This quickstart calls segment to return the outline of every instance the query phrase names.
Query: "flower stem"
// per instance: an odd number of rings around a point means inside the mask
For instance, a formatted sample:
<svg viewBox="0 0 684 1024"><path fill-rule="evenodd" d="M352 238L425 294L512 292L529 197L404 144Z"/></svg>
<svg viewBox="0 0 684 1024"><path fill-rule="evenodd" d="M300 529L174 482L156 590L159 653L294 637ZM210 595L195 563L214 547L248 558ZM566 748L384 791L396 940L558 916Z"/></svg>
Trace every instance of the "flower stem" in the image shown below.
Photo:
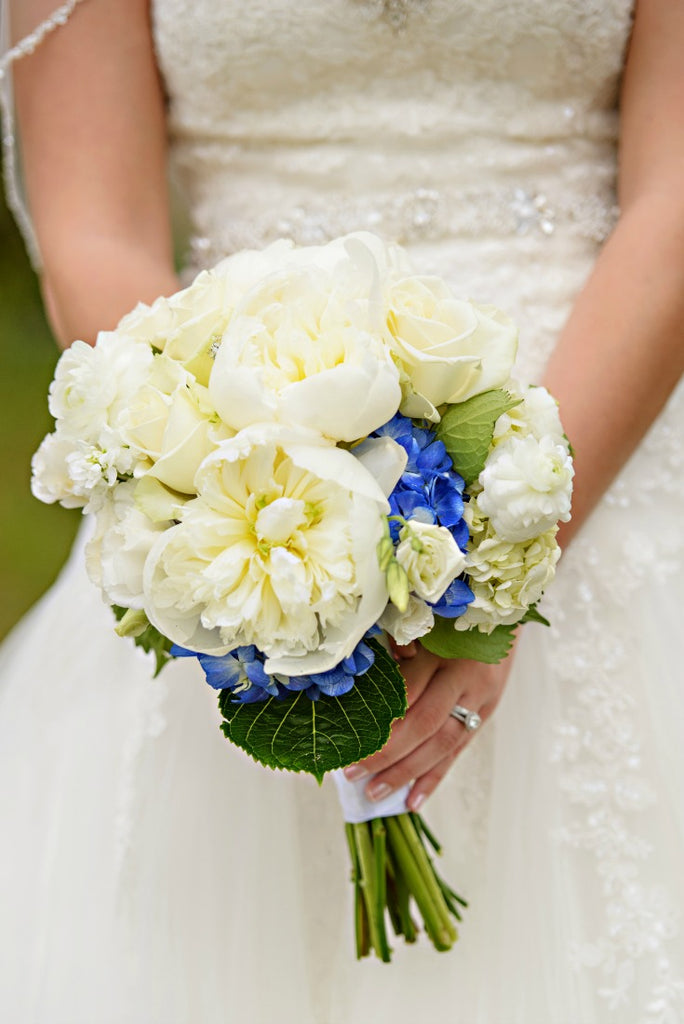
<svg viewBox="0 0 684 1024"><path fill-rule="evenodd" d="M391 957L386 935L384 919L384 901L381 909L378 905L376 889L375 858L371 836L371 831L367 823L361 823L353 826L360 869L360 882L369 924L370 939L377 956L384 962L389 962Z"/></svg>
<svg viewBox="0 0 684 1024"><path fill-rule="evenodd" d="M436 949L443 951L450 949L458 935L449 918L449 910L435 879L433 869L408 814L387 819L388 832L399 868L405 877L407 885L422 915L428 934Z"/></svg>

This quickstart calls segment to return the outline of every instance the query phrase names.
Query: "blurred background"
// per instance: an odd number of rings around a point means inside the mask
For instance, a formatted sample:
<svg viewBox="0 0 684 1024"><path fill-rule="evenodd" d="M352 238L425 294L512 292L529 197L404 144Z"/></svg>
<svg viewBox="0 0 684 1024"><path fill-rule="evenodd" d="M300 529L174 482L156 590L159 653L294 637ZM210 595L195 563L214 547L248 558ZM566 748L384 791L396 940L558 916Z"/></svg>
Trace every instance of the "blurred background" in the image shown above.
<svg viewBox="0 0 684 1024"><path fill-rule="evenodd" d="M4 636L14 623L53 581L67 554L80 520L80 512L41 504L30 494L30 459L45 433L53 427L47 408L47 389L59 354L44 317L37 281L28 261L21 238L2 196L0 204L0 464L2 471L0 490L0 636Z"/></svg>

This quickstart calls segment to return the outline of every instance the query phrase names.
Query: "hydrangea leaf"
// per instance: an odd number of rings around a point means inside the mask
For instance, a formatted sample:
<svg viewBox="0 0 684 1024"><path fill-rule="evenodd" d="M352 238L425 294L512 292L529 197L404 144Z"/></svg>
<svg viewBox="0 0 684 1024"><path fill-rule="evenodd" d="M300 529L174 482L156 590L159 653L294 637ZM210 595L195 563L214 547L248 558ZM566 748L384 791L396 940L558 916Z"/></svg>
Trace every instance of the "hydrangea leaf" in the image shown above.
<svg viewBox="0 0 684 1024"><path fill-rule="evenodd" d="M452 620L435 616L435 624L431 631L420 639L420 643L432 653L444 658L458 658L474 660L491 664L500 662L508 655L513 643L515 630L518 624L497 626L490 634L479 631L476 627L466 630L456 630Z"/></svg>
<svg viewBox="0 0 684 1024"><path fill-rule="evenodd" d="M224 719L221 728L227 738L267 767L313 774L320 782L326 772L358 761L381 749L388 739L392 722L406 713L407 706L405 682L394 660L376 640L368 642L375 654L375 662L367 672L357 678L353 688L339 699L322 695L313 702L303 690L284 700L274 698L254 703L236 703L230 690L223 690L219 699L219 707Z"/></svg>
<svg viewBox="0 0 684 1024"><path fill-rule="evenodd" d="M436 435L443 442L456 470L464 479L467 487L477 479L484 466L492 441L495 422L501 415L520 403L520 399L513 398L509 393L501 389L495 389L474 396L466 401L452 405L448 407L436 429Z"/></svg>

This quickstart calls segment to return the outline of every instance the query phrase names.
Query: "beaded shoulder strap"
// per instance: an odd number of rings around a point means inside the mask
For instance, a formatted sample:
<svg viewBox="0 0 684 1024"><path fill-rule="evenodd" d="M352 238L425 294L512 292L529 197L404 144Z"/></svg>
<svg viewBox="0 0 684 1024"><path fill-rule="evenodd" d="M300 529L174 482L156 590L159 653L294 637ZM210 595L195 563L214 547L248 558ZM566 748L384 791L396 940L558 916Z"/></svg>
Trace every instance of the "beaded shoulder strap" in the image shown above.
<svg viewBox="0 0 684 1024"><path fill-rule="evenodd" d="M19 59L34 52L47 36L65 23L82 0L67 0L29 34L15 44L11 45L9 9L9 0L0 0L0 112L3 126L2 141L4 183L7 203L13 214L23 236L33 266L38 271L41 266L40 253L24 193L15 126L11 71L12 65Z"/></svg>

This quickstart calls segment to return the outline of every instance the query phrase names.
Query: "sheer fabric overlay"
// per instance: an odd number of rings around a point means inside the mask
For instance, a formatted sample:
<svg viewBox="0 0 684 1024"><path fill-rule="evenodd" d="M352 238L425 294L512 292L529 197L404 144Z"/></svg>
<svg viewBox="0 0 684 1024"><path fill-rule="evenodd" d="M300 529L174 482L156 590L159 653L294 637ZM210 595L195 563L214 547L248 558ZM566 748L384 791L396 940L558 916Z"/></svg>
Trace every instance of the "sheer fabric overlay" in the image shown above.
<svg viewBox="0 0 684 1024"><path fill-rule="evenodd" d="M59 582L3 648L0 729L1 820L12 840L0 853L3 912L11 940L0 958L0 1006L9 1020L68 1024L212 1024L224 1021L407 1024L428 1014L460 1024L673 1024L684 1020L683 856L684 836L681 661L682 543L677 527L682 488L681 389L565 556L543 609L553 627L527 626L503 702L427 806L427 816L446 847L443 871L471 901L455 951L441 957L425 946L396 950L393 967L353 961L348 868L334 786L258 769L221 738L214 696L186 661L151 682L149 663L112 635L109 611L98 605L76 549ZM200 0L156 0L152 9L158 58L168 94L171 156L194 228L188 274L238 248L289 235L299 242L318 242L343 231L368 227L407 246L417 269L447 276L462 295L499 305L520 323L519 377L537 381L600 246L615 222L616 93L632 17L629 0L459 0L328 0L256 0L248 5Z"/></svg>

